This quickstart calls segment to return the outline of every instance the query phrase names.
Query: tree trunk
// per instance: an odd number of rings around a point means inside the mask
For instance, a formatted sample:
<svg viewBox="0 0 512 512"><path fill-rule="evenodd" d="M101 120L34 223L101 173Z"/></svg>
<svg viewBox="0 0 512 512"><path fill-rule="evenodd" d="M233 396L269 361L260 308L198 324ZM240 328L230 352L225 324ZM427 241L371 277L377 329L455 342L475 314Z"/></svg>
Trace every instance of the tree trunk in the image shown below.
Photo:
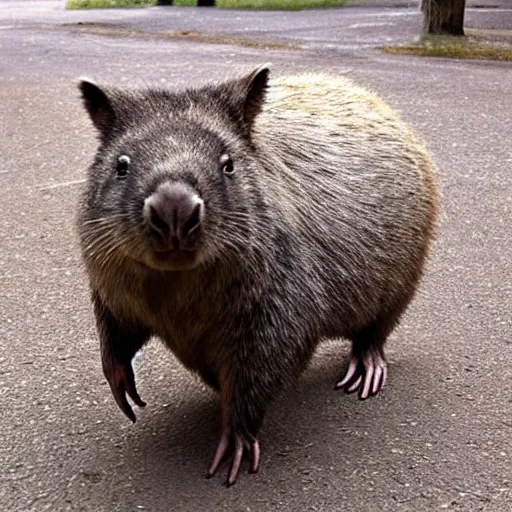
<svg viewBox="0 0 512 512"><path fill-rule="evenodd" d="M156 5L159 6L166 6L173 5L173 0L157 0Z"/></svg>
<svg viewBox="0 0 512 512"><path fill-rule="evenodd" d="M464 12L466 0L422 0L421 7L424 15L423 26L424 35L436 34L438 35L443 34L460 36L464 36Z"/></svg>
<svg viewBox="0 0 512 512"><path fill-rule="evenodd" d="M197 6L200 7L214 7L215 5L215 0L197 0Z"/></svg>

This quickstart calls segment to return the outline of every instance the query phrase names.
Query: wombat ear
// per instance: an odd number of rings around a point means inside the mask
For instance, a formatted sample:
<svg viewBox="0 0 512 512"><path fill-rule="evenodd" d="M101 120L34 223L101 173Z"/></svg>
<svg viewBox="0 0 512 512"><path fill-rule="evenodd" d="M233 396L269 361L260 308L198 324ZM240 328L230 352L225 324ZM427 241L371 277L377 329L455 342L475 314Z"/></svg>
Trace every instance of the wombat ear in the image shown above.
<svg viewBox="0 0 512 512"><path fill-rule="evenodd" d="M81 79L78 84L78 87L82 93L82 97L85 107L88 112L91 119L95 126L102 134L106 134L114 121L115 114L112 103L104 89L100 88L97 84L89 80Z"/></svg>
<svg viewBox="0 0 512 512"><path fill-rule="evenodd" d="M250 131L255 118L261 111L265 100L265 96L268 85L269 69L269 65L267 64L257 68L252 72L238 82L238 86L241 88L243 96L243 119Z"/></svg>

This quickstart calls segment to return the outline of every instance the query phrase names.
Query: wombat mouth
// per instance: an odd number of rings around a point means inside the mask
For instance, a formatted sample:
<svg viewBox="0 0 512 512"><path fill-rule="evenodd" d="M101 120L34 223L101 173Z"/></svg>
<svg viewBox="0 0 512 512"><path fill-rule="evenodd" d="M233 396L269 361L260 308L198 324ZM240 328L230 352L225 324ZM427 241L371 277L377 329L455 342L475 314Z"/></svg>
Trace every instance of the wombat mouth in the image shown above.
<svg viewBox="0 0 512 512"><path fill-rule="evenodd" d="M149 267L161 270L177 271L182 270L189 270L194 268L199 265L200 260L198 251L175 249L171 249L169 250L150 251L152 252L146 256L146 263Z"/></svg>

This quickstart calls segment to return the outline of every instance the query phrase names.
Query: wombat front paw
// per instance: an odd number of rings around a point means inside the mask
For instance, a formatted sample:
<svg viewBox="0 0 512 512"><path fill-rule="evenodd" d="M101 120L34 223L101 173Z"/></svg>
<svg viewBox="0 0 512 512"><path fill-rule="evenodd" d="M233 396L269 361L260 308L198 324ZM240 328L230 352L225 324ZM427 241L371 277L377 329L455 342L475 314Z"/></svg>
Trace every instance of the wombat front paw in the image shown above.
<svg viewBox="0 0 512 512"><path fill-rule="evenodd" d="M377 395L385 385L387 378L387 364L382 354L377 350L369 349L359 357L352 356L347 371L343 379L336 384L336 389L344 389L348 393L352 393L359 390L359 397L362 399Z"/></svg>
<svg viewBox="0 0 512 512"><path fill-rule="evenodd" d="M104 365L104 373L109 383L112 393L117 404L123 413L135 424L136 417L132 409L127 400L126 394L132 399L134 403L140 407L145 407L146 403L141 399L136 389L134 375L131 363L124 363L115 358L111 358L108 363Z"/></svg>
<svg viewBox="0 0 512 512"><path fill-rule="evenodd" d="M256 473L259 467L260 451L259 442L254 437L251 441L239 435L232 435L229 431L225 430L222 435L220 440L213 460L207 474L207 478L214 476L228 452L233 448L233 458L226 485L229 487L235 483L240 469L244 451L248 451L250 455L250 464L249 473Z"/></svg>

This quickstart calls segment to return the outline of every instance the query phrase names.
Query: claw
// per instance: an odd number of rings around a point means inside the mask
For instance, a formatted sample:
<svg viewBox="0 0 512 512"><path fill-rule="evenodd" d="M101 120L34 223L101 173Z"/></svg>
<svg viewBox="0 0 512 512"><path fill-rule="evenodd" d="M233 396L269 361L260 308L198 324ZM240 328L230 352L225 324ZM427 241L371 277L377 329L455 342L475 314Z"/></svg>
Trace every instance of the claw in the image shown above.
<svg viewBox="0 0 512 512"><path fill-rule="evenodd" d="M220 440L218 445L216 451L214 458L207 474L207 478L211 478L215 474L228 450L229 446L229 437L227 433L223 433Z"/></svg>
<svg viewBox="0 0 512 512"><path fill-rule="evenodd" d="M373 380L374 375L375 371L375 368L372 361L365 361L365 373L363 382L363 386L360 395L360 399L364 399L368 398Z"/></svg>
<svg viewBox="0 0 512 512"><path fill-rule="evenodd" d="M234 448L233 457L227 481L226 486L231 487L236 481L239 474L245 448L250 449L250 473L255 473L259 470L260 452L259 442L255 440L249 443L240 436L235 436L233 440ZM231 440L232 436L228 433L224 432L221 437L213 460L207 474L207 478L214 476L228 452L231 445Z"/></svg>
<svg viewBox="0 0 512 512"><path fill-rule="evenodd" d="M347 372L344 378L336 384L336 388L341 388L348 384L352 379L356 372L358 364L358 360L354 358L350 360L349 367L348 366Z"/></svg>
<svg viewBox="0 0 512 512"><path fill-rule="evenodd" d="M375 373L373 379L373 385L371 389L371 395L374 396L376 395L383 385L382 381L384 376L385 368L381 367L382 366L377 366L375 369Z"/></svg>
<svg viewBox="0 0 512 512"><path fill-rule="evenodd" d="M234 453L233 460L226 485L229 487L235 483L239 472L242 460L244 448L242 441L240 439L236 439L235 444L235 449Z"/></svg>
<svg viewBox="0 0 512 512"><path fill-rule="evenodd" d="M336 389L344 389L348 393L352 393L359 390L359 397L364 400L372 396L376 396L386 383L387 377L387 364L382 354L376 350L370 350L359 357L352 357L349 364L347 371L343 379L336 384Z"/></svg>
<svg viewBox="0 0 512 512"><path fill-rule="evenodd" d="M137 406L141 407L145 407L146 403L141 399L136 389L134 375L131 363L124 364L114 358L104 371L112 392L114 399L121 410L134 424L136 421L136 417L127 399L126 394L130 397Z"/></svg>
<svg viewBox="0 0 512 512"><path fill-rule="evenodd" d="M252 459L250 468L249 472L252 473L257 473L259 469L260 453L259 441L255 440L252 445Z"/></svg>
<svg viewBox="0 0 512 512"><path fill-rule="evenodd" d="M352 393L358 389L359 389L360 385L362 381L362 376L360 375L351 386L346 388L347 393Z"/></svg>

